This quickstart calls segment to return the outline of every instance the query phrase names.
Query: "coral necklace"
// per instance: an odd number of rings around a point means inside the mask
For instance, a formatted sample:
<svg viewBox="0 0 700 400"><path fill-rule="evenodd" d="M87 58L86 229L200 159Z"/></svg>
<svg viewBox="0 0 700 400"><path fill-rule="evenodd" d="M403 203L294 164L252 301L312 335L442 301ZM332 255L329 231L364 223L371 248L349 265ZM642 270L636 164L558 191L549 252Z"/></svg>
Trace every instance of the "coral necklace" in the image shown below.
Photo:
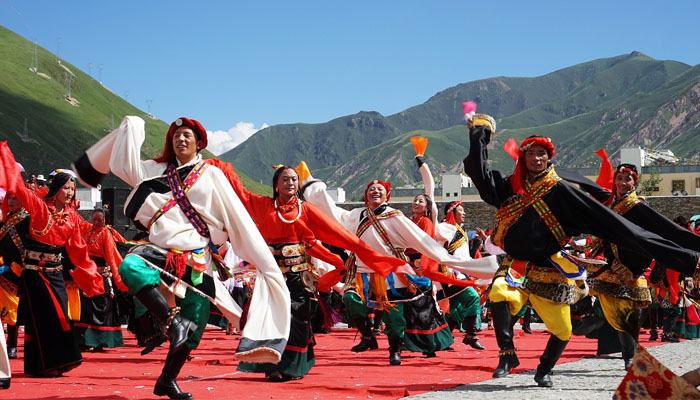
<svg viewBox="0 0 700 400"><path fill-rule="evenodd" d="M282 222L289 224L295 223L300 218L301 214L301 206L298 202L298 198L294 195L294 201L290 204L286 204L280 207L277 202L277 199L274 200L274 206L276 210L278 216ZM285 212L289 211L293 209L294 205L298 205L298 213L296 217L291 221L284 218L283 217L280 211L280 208L284 209Z"/></svg>

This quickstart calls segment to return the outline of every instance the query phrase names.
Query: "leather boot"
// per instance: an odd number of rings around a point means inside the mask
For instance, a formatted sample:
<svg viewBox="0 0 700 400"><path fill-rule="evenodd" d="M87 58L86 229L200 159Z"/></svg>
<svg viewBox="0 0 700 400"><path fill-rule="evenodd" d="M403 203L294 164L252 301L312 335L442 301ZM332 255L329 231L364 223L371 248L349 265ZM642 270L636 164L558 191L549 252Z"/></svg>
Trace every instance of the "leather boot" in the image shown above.
<svg viewBox="0 0 700 400"><path fill-rule="evenodd" d="M531 326L532 308L528 307L522 319L523 320L522 329L524 333L528 334L532 334Z"/></svg>
<svg viewBox="0 0 700 400"><path fill-rule="evenodd" d="M7 343L6 341L8 359L17 359L17 344L19 329L18 325L9 325L8 323L7 328Z"/></svg>
<svg viewBox="0 0 700 400"><path fill-rule="evenodd" d="M478 350L485 350L485 347L480 343L476 334L477 330L477 315L466 316L463 322L464 327L466 332L462 342L466 345Z"/></svg>
<svg viewBox="0 0 700 400"><path fill-rule="evenodd" d="M143 342L144 348L141 352L141 356L148 354L167 340L161 329L155 327L150 313L146 313L138 318L138 322L141 329L141 333L143 336Z"/></svg>
<svg viewBox="0 0 700 400"><path fill-rule="evenodd" d="M11 382L11 378L0 378L0 389L9 389Z"/></svg>
<svg viewBox="0 0 700 400"><path fill-rule="evenodd" d="M519 362L513 342L513 327L512 323L515 319L511 314L508 302L496 302L491 304L491 312L494 330L499 348L499 362L497 367L493 373L493 378L499 378L507 376L513 368L519 366Z"/></svg>
<svg viewBox="0 0 700 400"><path fill-rule="evenodd" d="M372 331L374 336L379 336L383 333L381 333L382 320L383 310L375 310L374 313L374 319L372 327Z"/></svg>
<svg viewBox="0 0 700 400"><path fill-rule="evenodd" d="M182 367L186 361L191 351L186 345L175 349L170 349L166 358L164 367L154 387L153 393L158 396L167 396L171 399L193 399L192 393L182 391L177 384L176 379Z"/></svg>
<svg viewBox="0 0 700 400"><path fill-rule="evenodd" d="M618 332L618 335L622 350L622 356L624 363L625 370L629 370L637 347L637 342L633 336L628 333L624 332Z"/></svg>
<svg viewBox="0 0 700 400"><path fill-rule="evenodd" d="M662 337L661 341L666 342L671 342L676 343L680 341L673 333L673 328L678 320L678 316L674 315L667 315L663 323L663 330Z"/></svg>
<svg viewBox="0 0 700 400"><path fill-rule="evenodd" d="M538 365L534 379L537 383L539 387L552 387L553 385L551 378L551 371L569 342L558 339L555 335L550 335L547 345L540 359L540 364Z"/></svg>
<svg viewBox="0 0 700 400"><path fill-rule="evenodd" d="M179 314L179 307L170 308L164 296L159 292L155 286L147 286L136 293L136 297L156 318L166 325L166 329L170 342L170 349L173 350L183 346L188 338L192 335L197 328L197 325L186 319Z"/></svg>
<svg viewBox="0 0 700 400"><path fill-rule="evenodd" d="M658 336L657 325L658 323L657 310L652 308L653 307L649 307L648 310L649 319L650 325L650 334L649 339L650 341L654 341L658 340Z"/></svg>
<svg viewBox="0 0 700 400"><path fill-rule="evenodd" d="M390 339L389 342L390 361L390 365L401 365L401 350L403 339Z"/></svg>
<svg viewBox="0 0 700 400"><path fill-rule="evenodd" d="M353 322L362 336L360 342L356 345L351 348L351 352L363 352L367 350L374 350L378 349L378 344L375 336L367 318L360 318L352 320Z"/></svg>

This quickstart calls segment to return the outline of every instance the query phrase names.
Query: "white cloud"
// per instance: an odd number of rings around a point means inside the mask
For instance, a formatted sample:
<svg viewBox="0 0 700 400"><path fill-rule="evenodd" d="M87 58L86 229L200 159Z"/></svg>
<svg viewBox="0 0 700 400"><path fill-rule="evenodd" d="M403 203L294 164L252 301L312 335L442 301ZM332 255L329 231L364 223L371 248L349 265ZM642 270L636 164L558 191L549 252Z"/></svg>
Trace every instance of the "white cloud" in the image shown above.
<svg viewBox="0 0 700 400"><path fill-rule="evenodd" d="M219 131L207 131L208 144L207 149L217 156L236 147L257 132L269 126L269 125L264 122L260 128L255 128L254 123L246 122L239 122L227 131L217 130Z"/></svg>

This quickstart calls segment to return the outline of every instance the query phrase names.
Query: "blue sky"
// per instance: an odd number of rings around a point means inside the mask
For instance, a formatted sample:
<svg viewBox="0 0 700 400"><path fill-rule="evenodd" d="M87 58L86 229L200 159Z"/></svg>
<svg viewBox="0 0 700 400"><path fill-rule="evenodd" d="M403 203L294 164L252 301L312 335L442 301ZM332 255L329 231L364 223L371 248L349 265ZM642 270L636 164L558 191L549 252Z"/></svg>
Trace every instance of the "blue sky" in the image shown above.
<svg viewBox="0 0 700 400"><path fill-rule="evenodd" d="M441 90L464 82L497 76L536 76L589 60L639 51L657 59L670 59L693 65L700 63L700 2L696 1L490 1L291 1L73 1L0 0L0 24L56 54L60 37L60 57L87 72L92 62L92 76L98 80L100 63L102 84L146 112L151 99L151 113L168 123L181 115L199 119L214 136L213 147L228 148L267 124L323 122L363 110L375 110L387 116L423 102Z"/></svg>

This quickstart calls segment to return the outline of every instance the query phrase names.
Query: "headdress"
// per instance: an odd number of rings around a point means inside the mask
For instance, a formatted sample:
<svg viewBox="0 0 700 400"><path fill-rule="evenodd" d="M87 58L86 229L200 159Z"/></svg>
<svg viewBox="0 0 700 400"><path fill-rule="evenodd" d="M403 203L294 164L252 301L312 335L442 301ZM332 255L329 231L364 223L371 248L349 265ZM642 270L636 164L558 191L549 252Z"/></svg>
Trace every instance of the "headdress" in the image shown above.
<svg viewBox="0 0 700 400"><path fill-rule="evenodd" d="M376 184L380 184L386 189L387 193L387 202L389 201L391 194L391 184L390 182L386 182L376 179L369 182L364 192L364 200L365 204L368 204L368 200L367 196L368 190L372 185Z"/></svg>
<svg viewBox="0 0 700 400"><path fill-rule="evenodd" d="M449 204L445 209L445 219L442 221L451 225L457 224L456 223L455 216L454 217L454 212L458 206L462 206L463 202L459 200L458 200Z"/></svg>
<svg viewBox="0 0 700 400"><path fill-rule="evenodd" d="M635 186L638 182L638 176L637 167L633 164L623 163L618 166L614 172L613 181L618 174L622 172L628 172L633 177L635 184Z"/></svg>
<svg viewBox="0 0 700 400"><path fill-rule="evenodd" d="M157 162L165 162L169 163L175 161L175 155L172 142L175 131L179 128L184 126L192 129L202 143L200 150L206 148L208 143L207 136L207 132L199 121L182 117L174 121L169 128L166 137L165 145L161 156L153 160Z"/></svg>
<svg viewBox="0 0 700 400"><path fill-rule="evenodd" d="M555 155L555 149L550 138L541 136L530 136L522 141L519 148L519 155L513 175L510 178L510 182L513 189L514 193L520 194L524 194L524 180L528 173L525 158L525 154L529 148L536 145L544 147L546 150L550 159Z"/></svg>

